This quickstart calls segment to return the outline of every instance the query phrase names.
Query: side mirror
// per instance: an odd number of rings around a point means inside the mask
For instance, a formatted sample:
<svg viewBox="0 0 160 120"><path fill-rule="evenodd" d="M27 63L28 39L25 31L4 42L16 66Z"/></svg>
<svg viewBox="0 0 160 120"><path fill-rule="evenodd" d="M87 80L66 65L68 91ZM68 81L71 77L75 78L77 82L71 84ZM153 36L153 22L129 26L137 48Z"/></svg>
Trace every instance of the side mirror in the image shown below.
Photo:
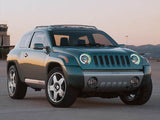
<svg viewBox="0 0 160 120"><path fill-rule="evenodd" d="M118 47L126 47L126 45L124 44L118 44Z"/></svg>
<svg viewBox="0 0 160 120"><path fill-rule="evenodd" d="M43 44L39 43L35 43L33 49L38 50L43 50L44 48Z"/></svg>
<svg viewBox="0 0 160 120"><path fill-rule="evenodd" d="M51 52L51 48L48 46L46 46L45 49L46 49L47 53Z"/></svg>

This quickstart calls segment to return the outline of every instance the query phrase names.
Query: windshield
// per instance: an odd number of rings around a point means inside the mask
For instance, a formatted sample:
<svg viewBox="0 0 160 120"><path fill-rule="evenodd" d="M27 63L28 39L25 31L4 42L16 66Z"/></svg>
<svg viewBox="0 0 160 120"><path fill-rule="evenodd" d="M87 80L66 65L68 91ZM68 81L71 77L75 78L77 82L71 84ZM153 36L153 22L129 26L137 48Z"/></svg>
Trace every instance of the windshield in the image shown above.
<svg viewBox="0 0 160 120"><path fill-rule="evenodd" d="M52 34L53 40L53 46L75 46L73 47L80 46L98 46L96 47L101 46L116 46L117 44L114 40L105 33L100 31L56 31L55 33L55 30L53 36Z"/></svg>

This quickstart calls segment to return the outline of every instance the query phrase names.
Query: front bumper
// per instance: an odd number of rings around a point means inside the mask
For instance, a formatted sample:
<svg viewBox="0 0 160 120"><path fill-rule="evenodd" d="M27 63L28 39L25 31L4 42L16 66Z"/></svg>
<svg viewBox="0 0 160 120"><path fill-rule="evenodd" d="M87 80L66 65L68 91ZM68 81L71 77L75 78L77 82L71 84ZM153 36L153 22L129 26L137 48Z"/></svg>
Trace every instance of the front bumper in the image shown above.
<svg viewBox="0 0 160 120"><path fill-rule="evenodd" d="M144 65L143 70L105 70L82 70L80 67L76 66L63 66L63 71L67 80L68 85L80 89L84 92L114 92L129 91L133 90L137 88L141 85L142 81L151 78L149 77L144 77L147 76L151 76L151 67L149 66L145 66ZM96 77L98 81L96 88L93 88L89 87L87 83L90 77ZM130 81L133 77L137 77L139 78L139 82L136 86L132 86Z"/></svg>
<svg viewBox="0 0 160 120"><path fill-rule="evenodd" d="M111 71L113 72L107 71L85 71L83 72L84 76L84 87L83 91L86 92L100 91L101 92L109 92L113 91L112 92L120 90L127 90L134 89L140 86L141 83L144 75L145 74L141 71ZM88 80L91 78L96 78L97 80L97 84L95 88L91 88L88 84ZM139 78L139 83L135 86L134 87L131 83L131 81L133 77Z"/></svg>

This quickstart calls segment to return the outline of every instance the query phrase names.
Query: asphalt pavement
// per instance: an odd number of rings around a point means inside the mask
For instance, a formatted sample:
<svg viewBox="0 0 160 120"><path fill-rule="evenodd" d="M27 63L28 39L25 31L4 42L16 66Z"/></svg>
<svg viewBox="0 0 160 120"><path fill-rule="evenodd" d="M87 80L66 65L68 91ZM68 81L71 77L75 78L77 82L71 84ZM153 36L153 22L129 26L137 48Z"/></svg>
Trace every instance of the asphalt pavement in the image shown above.
<svg viewBox="0 0 160 120"><path fill-rule="evenodd" d="M71 108L56 108L51 106L46 99L44 90L43 90L39 92L35 92L33 89L29 88L28 89L25 99L21 100L14 100L9 98L7 93L6 82L7 79L6 74L6 61L0 61L0 120L117 120L160 120L160 62L153 62L151 63L152 69L153 89L153 93L151 99L145 105L139 106L131 106L123 104L119 98L109 99L99 98L93 97L95 98L78 98Z"/></svg>

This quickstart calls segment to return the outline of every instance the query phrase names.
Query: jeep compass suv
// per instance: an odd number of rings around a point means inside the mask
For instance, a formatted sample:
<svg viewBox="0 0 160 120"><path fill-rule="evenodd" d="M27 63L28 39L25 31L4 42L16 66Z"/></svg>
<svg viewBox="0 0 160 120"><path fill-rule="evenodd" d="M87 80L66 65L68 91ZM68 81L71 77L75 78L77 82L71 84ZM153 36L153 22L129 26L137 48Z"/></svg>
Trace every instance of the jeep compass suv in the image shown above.
<svg viewBox="0 0 160 120"><path fill-rule="evenodd" d="M14 99L22 99L26 96L27 87L31 87L37 91L38 90L45 89L46 96L48 100L53 106L58 107L68 107L72 105L75 101L77 97L95 97L110 98L119 97L125 104L134 105L140 105L144 104L148 101L150 97L152 92L151 69L150 65L147 59L141 56L136 52L126 48L123 46L116 43L109 35L93 26L79 25L52 25L50 26L38 26L33 30L25 34L17 44L14 49L10 51L8 55L7 62L7 68L8 78L7 82L8 92L9 96Z"/></svg>

